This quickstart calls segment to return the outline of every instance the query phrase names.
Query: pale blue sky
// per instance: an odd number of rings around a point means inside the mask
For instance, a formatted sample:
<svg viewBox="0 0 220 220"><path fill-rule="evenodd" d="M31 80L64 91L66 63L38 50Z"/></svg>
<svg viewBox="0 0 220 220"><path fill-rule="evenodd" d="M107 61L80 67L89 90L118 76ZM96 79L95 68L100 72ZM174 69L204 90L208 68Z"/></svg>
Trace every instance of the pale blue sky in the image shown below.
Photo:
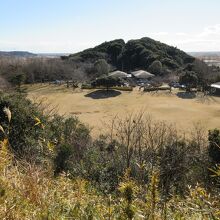
<svg viewBox="0 0 220 220"><path fill-rule="evenodd" d="M104 41L122 38L126 40L139 38L147 36L175 46L186 51L220 51L220 0L0 0L0 50L26 50L34 52L74 52L94 46Z"/></svg>

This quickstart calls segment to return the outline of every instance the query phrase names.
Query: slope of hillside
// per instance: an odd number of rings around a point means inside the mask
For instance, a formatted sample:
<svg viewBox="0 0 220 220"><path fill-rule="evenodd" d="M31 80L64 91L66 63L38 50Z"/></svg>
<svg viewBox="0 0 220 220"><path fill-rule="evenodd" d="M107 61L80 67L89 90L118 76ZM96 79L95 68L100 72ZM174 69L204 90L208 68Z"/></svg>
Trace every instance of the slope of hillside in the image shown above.
<svg viewBox="0 0 220 220"><path fill-rule="evenodd" d="M0 51L0 56L15 57L34 57L38 55L25 51Z"/></svg>
<svg viewBox="0 0 220 220"><path fill-rule="evenodd" d="M153 66L157 66L160 71L155 71L162 74L170 71L174 71L185 66L185 65L193 62L195 58L176 48L154 40L146 37L136 40L131 40L126 43L121 39L116 40L104 43L93 48L88 49L78 53L70 55L68 59L85 62L93 62L99 59L107 59L108 63L116 67L121 70L126 70L128 71L140 68L145 69L153 69ZM155 65L155 60L157 64Z"/></svg>

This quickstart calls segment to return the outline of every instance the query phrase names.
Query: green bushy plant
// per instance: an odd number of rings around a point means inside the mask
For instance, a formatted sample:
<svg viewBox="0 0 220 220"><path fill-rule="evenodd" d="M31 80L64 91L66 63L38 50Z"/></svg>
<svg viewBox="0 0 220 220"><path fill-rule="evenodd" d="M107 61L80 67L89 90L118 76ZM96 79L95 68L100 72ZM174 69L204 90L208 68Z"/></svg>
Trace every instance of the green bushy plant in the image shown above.
<svg viewBox="0 0 220 220"><path fill-rule="evenodd" d="M31 137L54 154L54 164L58 169L57 175L54 177L54 167L51 163L45 166L34 161L23 160L14 153L10 134L13 130L12 125L17 126L12 122L18 108L12 105L3 108L3 112L1 116L2 122L0 129L1 133L0 148L0 219L26 220L33 219L74 219L78 220L85 219L119 219L123 220L128 219L134 220L145 219L153 220L160 219L220 219L220 202L218 189L214 189L210 192L200 184L191 187L190 177L185 178L189 173L192 164L191 160L201 152L204 146L199 132L190 142L183 139L171 128L162 123L154 122L150 119L144 119L143 115L130 116L124 120L120 120L111 126L110 136L102 136L92 143L89 134L89 129L75 118L65 119L59 116L54 116L48 120L46 116L44 124L42 118L35 118L33 126L39 126L39 136L33 136L31 126L29 130ZM163 188L159 187L161 183L169 182L169 187L176 189L185 188L185 184L189 185L180 195L177 190L169 190L169 197L164 198ZM215 169L211 169L214 178L220 178L219 165ZM211 142L218 140L218 132L210 133ZM42 129L46 134L43 141L41 134ZM12 100L10 96L4 96L5 100ZM121 133L119 137L117 133L120 129ZM33 152L37 156L40 152Z"/></svg>
<svg viewBox="0 0 220 220"><path fill-rule="evenodd" d="M209 154L214 164L219 164L220 162L220 131L217 129L213 129L215 130L210 130L209 133L209 138L208 136L209 144Z"/></svg>
<svg viewBox="0 0 220 220"><path fill-rule="evenodd" d="M44 149L41 143L45 139L46 135L46 130L47 118L40 109L38 109L37 105L32 103L27 99L26 99L24 95L14 94L0 94L0 120L2 127L8 127L9 132L8 137L12 149L14 153L20 157L29 158L29 159L38 158L40 159L44 154ZM11 119L9 125L7 118L5 114L4 109L10 109L11 113L13 116ZM1 133L0 137L3 139L4 137Z"/></svg>

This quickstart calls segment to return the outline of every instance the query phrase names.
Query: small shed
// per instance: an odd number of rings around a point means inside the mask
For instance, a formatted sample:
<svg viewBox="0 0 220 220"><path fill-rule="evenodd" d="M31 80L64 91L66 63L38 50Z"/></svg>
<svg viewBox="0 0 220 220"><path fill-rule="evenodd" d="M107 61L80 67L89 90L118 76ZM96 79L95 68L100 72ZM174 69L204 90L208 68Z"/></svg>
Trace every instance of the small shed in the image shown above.
<svg viewBox="0 0 220 220"><path fill-rule="evenodd" d="M155 75L148 72L144 70L137 70L139 71L134 71L130 73L136 78L139 79L150 79L154 77Z"/></svg>
<svg viewBox="0 0 220 220"><path fill-rule="evenodd" d="M129 76L130 75L122 71L116 70L118 71L116 71L109 73L108 77L109 76L111 77L122 78L128 78Z"/></svg>

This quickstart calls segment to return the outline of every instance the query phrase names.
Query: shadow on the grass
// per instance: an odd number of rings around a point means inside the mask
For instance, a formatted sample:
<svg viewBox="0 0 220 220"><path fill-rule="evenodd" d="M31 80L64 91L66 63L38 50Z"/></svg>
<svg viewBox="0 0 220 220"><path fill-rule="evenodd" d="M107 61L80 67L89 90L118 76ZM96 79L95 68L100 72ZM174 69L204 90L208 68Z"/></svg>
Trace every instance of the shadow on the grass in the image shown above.
<svg viewBox="0 0 220 220"><path fill-rule="evenodd" d="M87 97L95 99L102 99L114 97L118 96L122 93L120 91L112 90L98 90L94 91L85 95L85 97Z"/></svg>
<svg viewBox="0 0 220 220"><path fill-rule="evenodd" d="M179 98L186 99L192 99L196 98L196 93L194 92L178 92L177 95Z"/></svg>

